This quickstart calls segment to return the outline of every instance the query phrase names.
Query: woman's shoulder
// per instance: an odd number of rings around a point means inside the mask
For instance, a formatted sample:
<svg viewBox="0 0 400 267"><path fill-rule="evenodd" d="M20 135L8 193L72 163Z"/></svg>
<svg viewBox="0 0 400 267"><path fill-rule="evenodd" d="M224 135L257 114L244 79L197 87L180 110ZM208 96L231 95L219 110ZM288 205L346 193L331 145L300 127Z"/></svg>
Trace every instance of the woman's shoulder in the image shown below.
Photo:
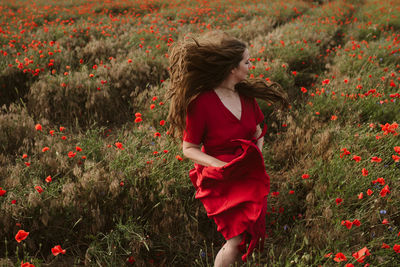
<svg viewBox="0 0 400 267"><path fill-rule="evenodd" d="M204 91L202 92L198 95L196 97L191 103L193 103L193 105L203 105L212 103L209 101L212 100L213 96L213 91L211 90L207 90L209 91Z"/></svg>
<svg viewBox="0 0 400 267"><path fill-rule="evenodd" d="M198 98L204 101L205 100L207 100L213 97L214 95L214 91L212 90L206 90L208 91L204 91L199 94L197 98Z"/></svg>

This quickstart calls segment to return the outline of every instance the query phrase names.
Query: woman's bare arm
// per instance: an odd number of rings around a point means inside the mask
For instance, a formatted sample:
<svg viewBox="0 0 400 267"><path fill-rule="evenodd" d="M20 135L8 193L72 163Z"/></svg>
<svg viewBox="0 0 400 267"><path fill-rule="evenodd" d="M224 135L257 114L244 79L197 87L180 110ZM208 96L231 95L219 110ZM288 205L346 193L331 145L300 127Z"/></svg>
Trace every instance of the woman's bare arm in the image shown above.
<svg viewBox="0 0 400 267"><path fill-rule="evenodd" d="M201 151L200 146L200 145L193 144L185 141L183 141L183 152L184 156L190 159L196 163L204 166L208 166L221 167L227 163L217 159L217 158L211 156Z"/></svg>
<svg viewBox="0 0 400 267"><path fill-rule="evenodd" d="M261 152L262 150L264 139L264 137L260 137L262 138L258 139L256 144L260 150ZM256 131L254 135L255 138L258 138L262 132L260 125L258 124L256 128Z"/></svg>

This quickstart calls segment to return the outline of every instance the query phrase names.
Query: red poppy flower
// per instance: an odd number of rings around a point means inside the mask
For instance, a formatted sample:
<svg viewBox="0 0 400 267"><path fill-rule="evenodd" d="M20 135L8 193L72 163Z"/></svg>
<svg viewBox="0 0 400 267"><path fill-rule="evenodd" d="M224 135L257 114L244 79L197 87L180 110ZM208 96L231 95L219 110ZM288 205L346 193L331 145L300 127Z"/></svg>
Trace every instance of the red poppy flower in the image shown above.
<svg viewBox="0 0 400 267"><path fill-rule="evenodd" d="M131 255L128 259L128 262L131 264L133 264L135 261L134 257L132 256Z"/></svg>
<svg viewBox="0 0 400 267"><path fill-rule="evenodd" d="M341 151L343 151L340 156L340 158L342 158L346 155L350 155L352 153L346 149L348 148L342 148Z"/></svg>
<svg viewBox="0 0 400 267"><path fill-rule="evenodd" d="M117 142L116 141L115 145L117 148L118 149L124 150L125 149L122 144L123 143Z"/></svg>
<svg viewBox="0 0 400 267"><path fill-rule="evenodd" d="M50 176L46 177L45 181L48 183L50 183L52 181L52 177L49 175Z"/></svg>
<svg viewBox="0 0 400 267"><path fill-rule="evenodd" d="M23 154L22 158L24 159L28 157L28 155L27 154Z"/></svg>
<svg viewBox="0 0 400 267"><path fill-rule="evenodd" d="M362 199L363 197L363 192L362 192L358 194L358 199Z"/></svg>
<svg viewBox="0 0 400 267"><path fill-rule="evenodd" d="M4 196L5 195L7 191L2 189L2 187L0 187L0 196Z"/></svg>
<svg viewBox="0 0 400 267"><path fill-rule="evenodd" d="M308 92L307 91L307 89L303 87L301 87L301 91L304 93Z"/></svg>
<svg viewBox="0 0 400 267"><path fill-rule="evenodd" d="M83 150L78 146L76 146L76 150L77 152L81 152Z"/></svg>
<svg viewBox="0 0 400 267"><path fill-rule="evenodd" d="M356 162L360 162L361 161L361 157L356 155L354 155L352 159L356 161Z"/></svg>
<svg viewBox="0 0 400 267"><path fill-rule="evenodd" d="M346 221L342 220L341 225L345 226L349 229L351 229L353 224L351 221L347 220Z"/></svg>
<svg viewBox="0 0 400 267"><path fill-rule="evenodd" d="M45 152L49 150L49 147L44 147L42 150L42 152Z"/></svg>
<svg viewBox="0 0 400 267"><path fill-rule="evenodd" d="M124 181L121 181L120 184L121 187L125 186L124 185Z"/></svg>
<svg viewBox="0 0 400 267"><path fill-rule="evenodd" d="M136 117L135 122L136 123L138 123L142 121L142 118L140 117Z"/></svg>
<svg viewBox="0 0 400 267"><path fill-rule="evenodd" d="M42 129L42 128L41 124L37 124L36 123L35 128L37 131L41 131Z"/></svg>
<svg viewBox="0 0 400 267"><path fill-rule="evenodd" d="M361 224L361 223L358 219L354 219L352 223L352 224L357 226L358 228Z"/></svg>
<svg viewBox="0 0 400 267"><path fill-rule="evenodd" d="M65 127L61 126L60 125L59 129L62 133L65 129Z"/></svg>
<svg viewBox="0 0 400 267"><path fill-rule="evenodd" d="M155 95L152 99L153 102L157 100L159 98L156 96Z"/></svg>
<svg viewBox="0 0 400 267"><path fill-rule="evenodd" d="M44 191L42 187L40 186L36 186L34 187L36 191L40 194Z"/></svg>
<svg viewBox="0 0 400 267"><path fill-rule="evenodd" d="M61 136L62 141L63 140L67 140L67 137L65 136Z"/></svg>
<svg viewBox="0 0 400 267"><path fill-rule="evenodd" d="M355 266L351 263L349 263L344 266L346 267L353 267Z"/></svg>
<svg viewBox="0 0 400 267"><path fill-rule="evenodd" d="M378 162L378 163L382 161L382 159L378 157L375 156L371 158L371 162Z"/></svg>
<svg viewBox="0 0 400 267"><path fill-rule="evenodd" d="M279 192L272 192L271 195L272 193L272 197L276 197L279 196Z"/></svg>
<svg viewBox="0 0 400 267"><path fill-rule="evenodd" d="M383 219L382 224L389 224L389 221L387 219Z"/></svg>
<svg viewBox="0 0 400 267"><path fill-rule="evenodd" d="M359 262L364 262L365 257L371 255L371 254L368 249L367 247L364 247L358 251L354 253L353 252L353 257Z"/></svg>
<svg viewBox="0 0 400 267"><path fill-rule="evenodd" d="M28 167L32 164L29 162L24 162L24 164Z"/></svg>
<svg viewBox="0 0 400 267"><path fill-rule="evenodd" d="M295 191L294 190L290 190L289 193L290 195L291 193L291 195L295 193Z"/></svg>
<svg viewBox="0 0 400 267"><path fill-rule="evenodd" d="M367 171L364 167L362 170L362 174L363 176L367 176L368 174L368 169Z"/></svg>
<svg viewBox="0 0 400 267"><path fill-rule="evenodd" d="M63 250L60 245L57 245L51 249L52 252L54 256L56 256L61 253L61 254L65 254L66 252L65 248L64 250Z"/></svg>
<svg viewBox="0 0 400 267"><path fill-rule="evenodd" d="M395 146L397 147L394 147L395 153L396 151L399 155L400 153L400 146Z"/></svg>
<svg viewBox="0 0 400 267"><path fill-rule="evenodd" d="M384 133L384 135L389 135L387 134L391 133L395 135L397 134L396 131L397 127L398 129L398 125L396 122L392 124L387 123L384 125L380 125L382 129L382 130Z"/></svg>
<svg viewBox="0 0 400 267"><path fill-rule="evenodd" d="M392 155L392 157L395 162L399 162L400 160L400 156L394 155Z"/></svg>
<svg viewBox="0 0 400 267"><path fill-rule="evenodd" d="M161 120L160 123L161 126L164 126L165 124L165 120Z"/></svg>
<svg viewBox="0 0 400 267"><path fill-rule="evenodd" d="M389 186L387 185L380 191L380 195L383 197L387 196L385 195L389 193L390 193Z"/></svg>
<svg viewBox="0 0 400 267"><path fill-rule="evenodd" d="M373 180L374 185L376 183L380 183L378 184L384 185L385 183L385 181L383 177L381 177L377 178L374 182Z"/></svg>
<svg viewBox="0 0 400 267"><path fill-rule="evenodd" d="M158 132L156 132L155 134L154 132L154 137L160 137L162 135Z"/></svg>
<svg viewBox="0 0 400 267"><path fill-rule="evenodd" d="M337 253L335 256L334 261L338 262L347 261L347 259L343 253Z"/></svg>
<svg viewBox="0 0 400 267"><path fill-rule="evenodd" d="M396 253L400 253L400 245L399 244L395 244L393 247L393 249Z"/></svg>
<svg viewBox="0 0 400 267"><path fill-rule="evenodd" d="M330 82L330 80L328 79L326 79L322 81L323 86L325 84L329 84Z"/></svg>
<svg viewBox="0 0 400 267"><path fill-rule="evenodd" d="M54 134L54 130L50 130L49 133L52 137Z"/></svg>
<svg viewBox="0 0 400 267"><path fill-rule="evenodd" d="M373 191L370 189L367 190L367 195L369 196L373 194Z"/></svg>
<svg viewBox="0 0 400 267"><path fill-rule="evenodd" d="M182 161L183 159L181 156L177 155L176 154L176 158L178 161Z"/></svg>
<svg viewBox="0 0 400 267"><path fill-rule="evenodd" d="M336 198L336 204L339 205L340 205L343 200L344 199L338 198Z"/></svg>
<svg viewBox="0 0 400 267"><path fill-rule="evenodd" d="M302 177L302 179L308 179L310 177L309 174L303 174Z"/></svg>
<svg viewBox="0 0 400 267"><path fill-rule="evenodd" d="M71 158L75 157L76 156L76 152L70 151L68 153L68 157Z"/></svg>
<svg viewBox="0 0 400 267"><path fill-rule="evenodd" d="M381 248L387 249L391 247L387 244L383 242Z"/></svg>
<svg viewBox="0 0 400 267"><path fill-rule="evenodd" d="M26 239L29 234L30 233L23 230L19 230L15 236L16 241L19 243L22 241Z"/></svg>
<svg viewBox="0 0 400 267"><path fill-rule="evenodd" d="M22 261L21 260L21 265L19 266L24 267L36 267L34 265L29 263L30 262L25 262L25 263Z"/></svg>
<svg viewBox="0 0 400 267"><path fill-rule="evenodd" d="M155 108L155 105L153 104L151 104L150 107L151 110Z"/></svg>
<svg viewBox="0 0 400 267"><path fill-rule="evenodd" d="M337 120L338 117L336 115L332 115L331 118L332 121Z"/></svg>
<svg viewBox="0 0 400 267"><path fill-rule="evenodd" d="M16 204L18 202L16 200L12 200L11 203L12 204Z"/></svg>
<svg viewBox="0 0 400 267"><path fill-rule="evenodd" d="M329 258L332 254L333 253L329 253L324 255L325 258Z"/></svg>

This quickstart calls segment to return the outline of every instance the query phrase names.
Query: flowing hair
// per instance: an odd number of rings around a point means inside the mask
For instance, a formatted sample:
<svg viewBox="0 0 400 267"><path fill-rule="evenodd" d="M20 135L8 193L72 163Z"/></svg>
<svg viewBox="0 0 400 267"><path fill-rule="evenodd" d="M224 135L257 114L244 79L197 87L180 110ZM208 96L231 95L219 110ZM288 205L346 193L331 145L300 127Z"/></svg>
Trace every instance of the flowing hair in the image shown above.
<svg viewBox="0 0 400 267"><path fill-rule="evenodd" d="M170 130L171 136L182 139L183 133L186 126L186 119L187 109L190 103L202 92L212 90L220 85L229 75L232 69L236 68L243 58L243 54L247 47L245 43L222 32L214 31L203 35L197 38L191 37L185 37L180 41L171 46L169 53L169 66L170 82L167 92L167 96L170 101L169 113L167 118L170 123ZM262 99L271 104L280 103L282 108L287 108L289 105L287 95L279 84L272 82L267 83L263 80L258 78L242 80L235 85L235 90L246 96Z"/></svg>

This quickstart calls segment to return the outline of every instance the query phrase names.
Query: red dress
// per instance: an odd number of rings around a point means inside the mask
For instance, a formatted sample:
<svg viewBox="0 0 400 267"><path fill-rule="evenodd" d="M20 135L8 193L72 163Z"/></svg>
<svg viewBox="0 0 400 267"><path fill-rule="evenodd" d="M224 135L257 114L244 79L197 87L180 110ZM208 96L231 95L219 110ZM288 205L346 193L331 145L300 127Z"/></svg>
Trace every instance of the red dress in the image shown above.
<svg viewBox="0 0 400 267"><path fill-rule="evenodd" d="M226 240L243 233L243 238L239 249L244 253L242 257L244 262L257 246L263 247L265 235L265 219L267 204L267 198L270 186L269 177L265 170L264 159L256 143L257 138L254 137L257 125L263 121L264 117L255 99L240 95L242 109L241 120L237 119L224 105L213 89L202 93L190 104L187 111L186 126L183 137L184 141L195 144L203 144L202 151L210 155L228 163L221 167L203 166L197 163L188 174L196 190L196 198L201 200L209 217L214 219L218 229ZM265 134L266 127L259 138ZM246 252L246 243L250 243Z"/></svg>

